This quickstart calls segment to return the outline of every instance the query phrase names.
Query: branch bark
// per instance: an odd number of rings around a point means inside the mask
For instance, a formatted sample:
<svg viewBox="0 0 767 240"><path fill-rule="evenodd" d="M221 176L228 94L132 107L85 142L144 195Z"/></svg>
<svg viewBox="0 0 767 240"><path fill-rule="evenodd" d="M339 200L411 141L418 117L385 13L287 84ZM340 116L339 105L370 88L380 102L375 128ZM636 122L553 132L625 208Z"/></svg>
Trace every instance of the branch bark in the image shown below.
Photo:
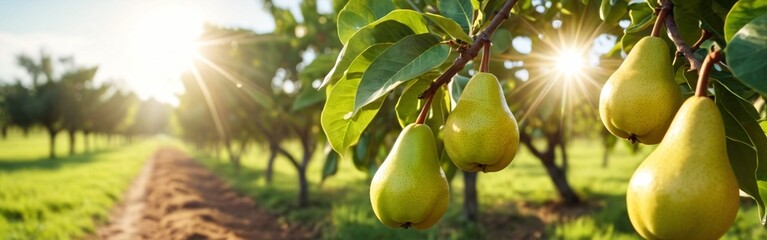
<svg viewBox="0 0 767 240"><path fill-rule="evenodd" d="M668 37L673 41L677 48L677 52L685 57L691 66L690 71L699 71L701 68L702 62L694 57L694 52L691 47L687 45L679 33L679 31L673 16L673 3L669 0L663 1L662 11L668 11L668 16L665 18Z"/></svg>
<svg viewBox="0 0 767 240"><path fill-rule="evenodd" d="M429 88L419 95L419 99L427 98L431 96L443 85L451 81L452 77L456 75L459 71L463 69L468 62L477 57L485 42L490 40L490 38L501 24L508 18L512 7L519 1L517 0L507 0L505 4L501 8L488 26L475 38L473 43L468 48L461 52L452 65L441 75L433 82Z"/></svg>

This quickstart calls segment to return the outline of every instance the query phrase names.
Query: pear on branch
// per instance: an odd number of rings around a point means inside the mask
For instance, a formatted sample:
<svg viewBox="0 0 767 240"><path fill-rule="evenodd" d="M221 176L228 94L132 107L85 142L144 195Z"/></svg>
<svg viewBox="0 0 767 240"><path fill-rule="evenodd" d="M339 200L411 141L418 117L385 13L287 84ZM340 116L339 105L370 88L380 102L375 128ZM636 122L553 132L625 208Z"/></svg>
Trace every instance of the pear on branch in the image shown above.
<svg viewBox="0 0 767 240"><path fill-rule="evenodd" d="M445 148L451 160L462 170L472 172L482 171L487 172L495 172L503 169L510 164L517 152L519 141L519 130L516 120L508 106L498 79L490 73L479 72L469 81L458 101L454 110L449 115L443 130Z"/></svg>
<svg viewBox="0 0 767 240"><path fill-rule="evenodd" d="M644 37L638 42L618 69L612 74L603 87L600 94L599 109L601 119L605 127L615 136L626 139L632 142L640 142L646 144L656 144L660 142L682 101L681 92L673 76L668 47L663 39L656 37Z"/></svg>
<svg viewBox="0 0 767 240"><path fill-rule="evenodd" d="M686 100L679 110L660 144L641 164L631 178L627 192L627 205L630 221L639 234L648 239L719 239L733 223L738 212L739 202L738 183L728 158L724 125L719 111L713 101L706 97L695 96Z"/></svg>
<svg viewBox="0 0 767 240"><path fill-rule="evenodd" d="M427 125L414 123L405 127L395 142L391 151L372 179L370 190L370 197L373 209L379 220L387 226L408 228L427 229L439 221L447 209L449 201L449 189L446 177L441 167L433 133Z"/></svg>

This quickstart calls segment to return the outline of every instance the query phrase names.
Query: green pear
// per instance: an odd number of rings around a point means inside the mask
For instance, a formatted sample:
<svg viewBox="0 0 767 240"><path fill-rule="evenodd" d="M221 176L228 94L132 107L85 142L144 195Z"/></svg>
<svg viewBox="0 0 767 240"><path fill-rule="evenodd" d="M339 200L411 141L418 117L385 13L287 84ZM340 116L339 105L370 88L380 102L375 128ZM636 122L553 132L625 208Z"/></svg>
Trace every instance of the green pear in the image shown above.
<svg viewBox="0 0 767 240"><path fill-rule="evenodd" d="M456 166L465 171L474 172L480 171L487 172L495 172L504 169L513 159L518 149L519 139L519 132L516 120L508 106L498 79L490 73L478 73L469 81L459 99L454 110L450 113L443 129L444 146L450 158Z"/></svg>
<svg viewBox="0 0 767 240"><path fill-rule="evenodd" d="M627 139L632 142L640 142L646 144L656 144L660 142L682 101L681 91L675 81L669 56L669 51L665 41L657 37L644 37L637 43L621 65L609 78L602 89L600 95L599 110L602 122L611 133L618 137Z"/></svg>
<svg viewBox="0 0 767 240"><path fill-rule="evenodd" d="M387 226L422 229L427 229L439 221L447 209L449 201L449 192L447 180L441 167L433 134L429 127L424 124L411 124L405 127L395 142L391 151L372 179L370 190L370 197L373 209L379 220Z"/></svg>
<svg viewBox="0 0 767 240"><path fill-rule="evenodd" d="M630 180L627 192L627 205L630 221L639 234L648 239L717 239L723 235L732 224L738 211L739 203L738 183L728 159L724 126L720 113L712 100L705 97L692 97L684 102L672 122L664 138L658 146L640 165Z"/></svg>

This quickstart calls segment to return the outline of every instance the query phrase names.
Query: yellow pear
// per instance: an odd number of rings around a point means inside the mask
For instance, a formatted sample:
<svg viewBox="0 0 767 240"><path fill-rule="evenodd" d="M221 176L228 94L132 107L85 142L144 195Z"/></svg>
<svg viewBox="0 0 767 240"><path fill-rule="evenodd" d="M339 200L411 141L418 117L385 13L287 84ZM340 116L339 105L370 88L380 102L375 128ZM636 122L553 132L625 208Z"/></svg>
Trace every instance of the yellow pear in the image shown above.
<svg viewBox="0 0 767 240"><path fill-rule="evenodd" d="M715 103L707 97L690 97L680 108L661 143L640 165L630 180L627 192L627 207L631 222L639 234L648 239L719 239L732 224L738 211L739 197L738 184L728 159L723 121Z"/></svg>
<svg viewBox="0 0 767 240"><path fill-rule="evenodd" d="M681 91L675 81L670 60L668 47L663 39L656 37L645 37L637 43L621 65L609 78L602 89L600 95L599 110L602 122L611 133L618 137L627 139L632 142L640 142L646 144L656 144L660 142L682 101Z"/></svg>
<svg viewBox="0 0 767 240"><path fill-rule="evenodd" d="M516 120L508 106L498 79L490 73L477 73L468 83L458 101L455 108L448 117L443 130L444 146L450 158L456 166L465 171L475 172L479 171L488 172L494 172L504 169L513 159L518 149L519 139L519 132Z"/></svg>
<svg viewBox="0 0 767 240"><path fill-rule="evenodd" d="M405 127L395 142L391 151L372 179L370 190L370 197L373 209L379 220L387 226L422 229L427 229L439 221L447 209L449 201L449 192L447 180L441 167L433 134L429 127L424 124L411 124Z"/></svg>

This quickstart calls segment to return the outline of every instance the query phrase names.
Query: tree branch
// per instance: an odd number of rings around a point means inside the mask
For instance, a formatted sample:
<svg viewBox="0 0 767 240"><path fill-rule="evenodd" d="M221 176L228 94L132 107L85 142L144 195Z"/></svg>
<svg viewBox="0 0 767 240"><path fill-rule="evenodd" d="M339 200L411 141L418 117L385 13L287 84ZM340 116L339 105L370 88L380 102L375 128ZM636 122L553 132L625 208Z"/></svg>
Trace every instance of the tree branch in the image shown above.
<svg viewBox="0 0 767 240"><path fill-rule="evenodd" d="M451 81L452 77L465 67L468 62L476 57L484 45L484 41L490 41L490 38L504 20L508 19L511 9L519 0L507 0L505 4L500 9L489 25L475 38L473 43L466 50L462 51L451 66L431 84L429 88L419 95L419 99L427 98L433 95L439 87Z"/></svg>
<svg viewBox="0 0 767 240"><path fill-rule="evenodd" d="M282 147L280 146L281 147L277 147L277 151L284 156L293 164L296 169L300 169L301 167L301 166L297 160L288 152Z"/></svg>
<svg viewBox="0 0 767 240"><path fill-rule="evenodd" d="M673 41L677 48L677 53L684 55L691 67L690 70L693 71L699 71L701 68L702 62L694 57L694 52L684 41L679 33L679 31L673 16L673 4L670 0L666 0L663 4L662 11L667 8L669 12L665 20L666 22L666 26L669 38Z"/></svg>
<svg viewBox="0 0 767 240"><path fill-rule="evenodd" d="M540 159L544 159L544 153L543 153L532 144L532 141L530 137L524 132L524 128L520 128L520 141L530 150L533 155Z"/></svg>

